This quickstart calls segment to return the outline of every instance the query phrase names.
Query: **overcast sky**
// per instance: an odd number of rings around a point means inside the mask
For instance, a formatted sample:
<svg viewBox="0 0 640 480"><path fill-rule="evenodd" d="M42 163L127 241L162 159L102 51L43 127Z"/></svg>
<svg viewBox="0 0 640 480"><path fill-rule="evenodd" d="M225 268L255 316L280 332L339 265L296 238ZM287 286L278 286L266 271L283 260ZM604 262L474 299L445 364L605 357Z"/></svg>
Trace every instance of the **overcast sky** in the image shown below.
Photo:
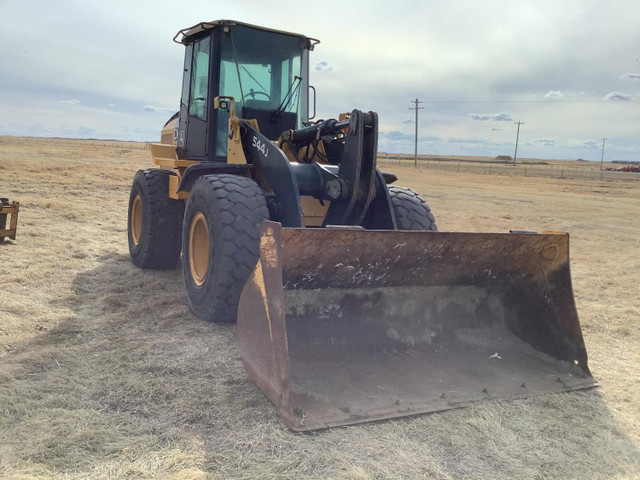
<svg viewBox="0 0 640 480"><path fill-rule="evenodd" d="M459 0L439 1L395 0L296 2L253 0L152 0L55 0L0 0L0 135L49 136L157 141L162 124L178 109L184 48L171 40L178 30L202 21L232 19L303 34L322 40L311 57L311 82L317 89L319 116L325 119L356 108L377 111L380 118L380 151L412 153L415 127L412 100L419 98L419 153L432 154L513 155L518 120L522 122L517 157L600 160L602 141L605 137L605 160L640 160L640 0Z"/></svg>

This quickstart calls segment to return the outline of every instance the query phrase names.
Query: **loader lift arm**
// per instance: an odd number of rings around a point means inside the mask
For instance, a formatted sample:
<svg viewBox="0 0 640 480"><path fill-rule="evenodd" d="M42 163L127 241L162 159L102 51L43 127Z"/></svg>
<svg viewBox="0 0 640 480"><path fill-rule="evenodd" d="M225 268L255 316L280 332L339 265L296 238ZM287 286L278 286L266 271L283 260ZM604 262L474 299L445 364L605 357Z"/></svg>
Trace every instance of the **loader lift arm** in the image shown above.
<svg viewBox="0 0 640 480"><path fill-rule="evenodd" d="M302 129L285 131L281 138L295 148L302 148L323 137L339 135L344 136L339 141L343 142L342 154L337 166L320 164L316 162L306 163L290 162L286 155L247 121L239 120L242 147L248 163L254 164L263 175L269 189L274 193L279 204L280 220L284 227L296 227L303 226L304 219L299 195L311 195L320 200L331 201L323 225L362 225L367 215L376 217L376 228L396 229L391 202L386 190L384 176L376 168L377 136L378 119L376 113L353 110L347 120L341 121L330 119Z"/></svg>

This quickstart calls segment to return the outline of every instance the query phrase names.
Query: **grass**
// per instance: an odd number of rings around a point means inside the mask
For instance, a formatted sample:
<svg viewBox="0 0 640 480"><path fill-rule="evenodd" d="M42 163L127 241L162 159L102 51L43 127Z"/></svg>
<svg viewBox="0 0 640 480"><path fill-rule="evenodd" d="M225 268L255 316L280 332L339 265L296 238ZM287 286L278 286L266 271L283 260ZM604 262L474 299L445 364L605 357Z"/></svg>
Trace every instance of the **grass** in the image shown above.
<svg viewBox="0 0 640 480"><path fill-rule="evenodd" d="M431 204L441 230L504 231L509 229L564 230L571 232L573 284L592 371L602 385L598 389L481 405L466 409L305 434L293 434L276 418L273 407L247 377L238 358L233 326L208 324L195 318L188 309L180 269L158 272L136 270L129 261L126 239L126 212L130 183L136 170L150 166L149 153L137 145L89 142L41 141L20 142L0 137L0 195L22 202L17 239L0 246L0 477L14 479L336 479L367 480L393 478L554 479L640 479L640 325L640 299L637 294L640 270L637 240L640 235L640 177L631 174L611 180L492 176L434 168L393 167L402 184L421 192Z"/></svg>

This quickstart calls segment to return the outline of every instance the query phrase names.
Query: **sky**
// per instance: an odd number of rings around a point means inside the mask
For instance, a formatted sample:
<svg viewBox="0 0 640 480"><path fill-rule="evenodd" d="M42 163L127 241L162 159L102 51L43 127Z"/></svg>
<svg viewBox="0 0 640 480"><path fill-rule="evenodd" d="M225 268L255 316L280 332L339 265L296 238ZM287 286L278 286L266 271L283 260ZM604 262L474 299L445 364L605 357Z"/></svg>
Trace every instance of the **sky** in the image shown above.
<svg viewBox="0 0 640 480"><path fill-rule="evenodd" d="M310 78L316 89L319 118L333 118L354 108L379 112L379 148L380 152L414 153L415 102L418 98L418 152L423 155L514 155L517 123L521 121L517 157L600 161L604 146L604 161L640 161L640 3L636 0L454 0L444 1L393 0L297 2L274 0L152 0L0 0L0 135L159 141L161 126L178 109L184 48L171 40L177 31L203 21L230 19L303 34L322 41L311 54Z"/></svg>

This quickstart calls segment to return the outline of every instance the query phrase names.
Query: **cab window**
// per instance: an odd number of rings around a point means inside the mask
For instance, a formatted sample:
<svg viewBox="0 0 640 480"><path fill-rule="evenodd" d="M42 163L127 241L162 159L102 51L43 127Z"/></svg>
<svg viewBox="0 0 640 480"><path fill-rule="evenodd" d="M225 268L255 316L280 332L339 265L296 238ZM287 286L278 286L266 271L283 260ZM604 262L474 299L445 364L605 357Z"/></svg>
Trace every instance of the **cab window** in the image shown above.
<svg viewBox="0 0 640 480"><path fill-rule="evenodd" d="M189 106L189 115L205 120L207 116L209 77L210 37L206 37L194 43L193 48L193 67L191 79Z"/></svg>

